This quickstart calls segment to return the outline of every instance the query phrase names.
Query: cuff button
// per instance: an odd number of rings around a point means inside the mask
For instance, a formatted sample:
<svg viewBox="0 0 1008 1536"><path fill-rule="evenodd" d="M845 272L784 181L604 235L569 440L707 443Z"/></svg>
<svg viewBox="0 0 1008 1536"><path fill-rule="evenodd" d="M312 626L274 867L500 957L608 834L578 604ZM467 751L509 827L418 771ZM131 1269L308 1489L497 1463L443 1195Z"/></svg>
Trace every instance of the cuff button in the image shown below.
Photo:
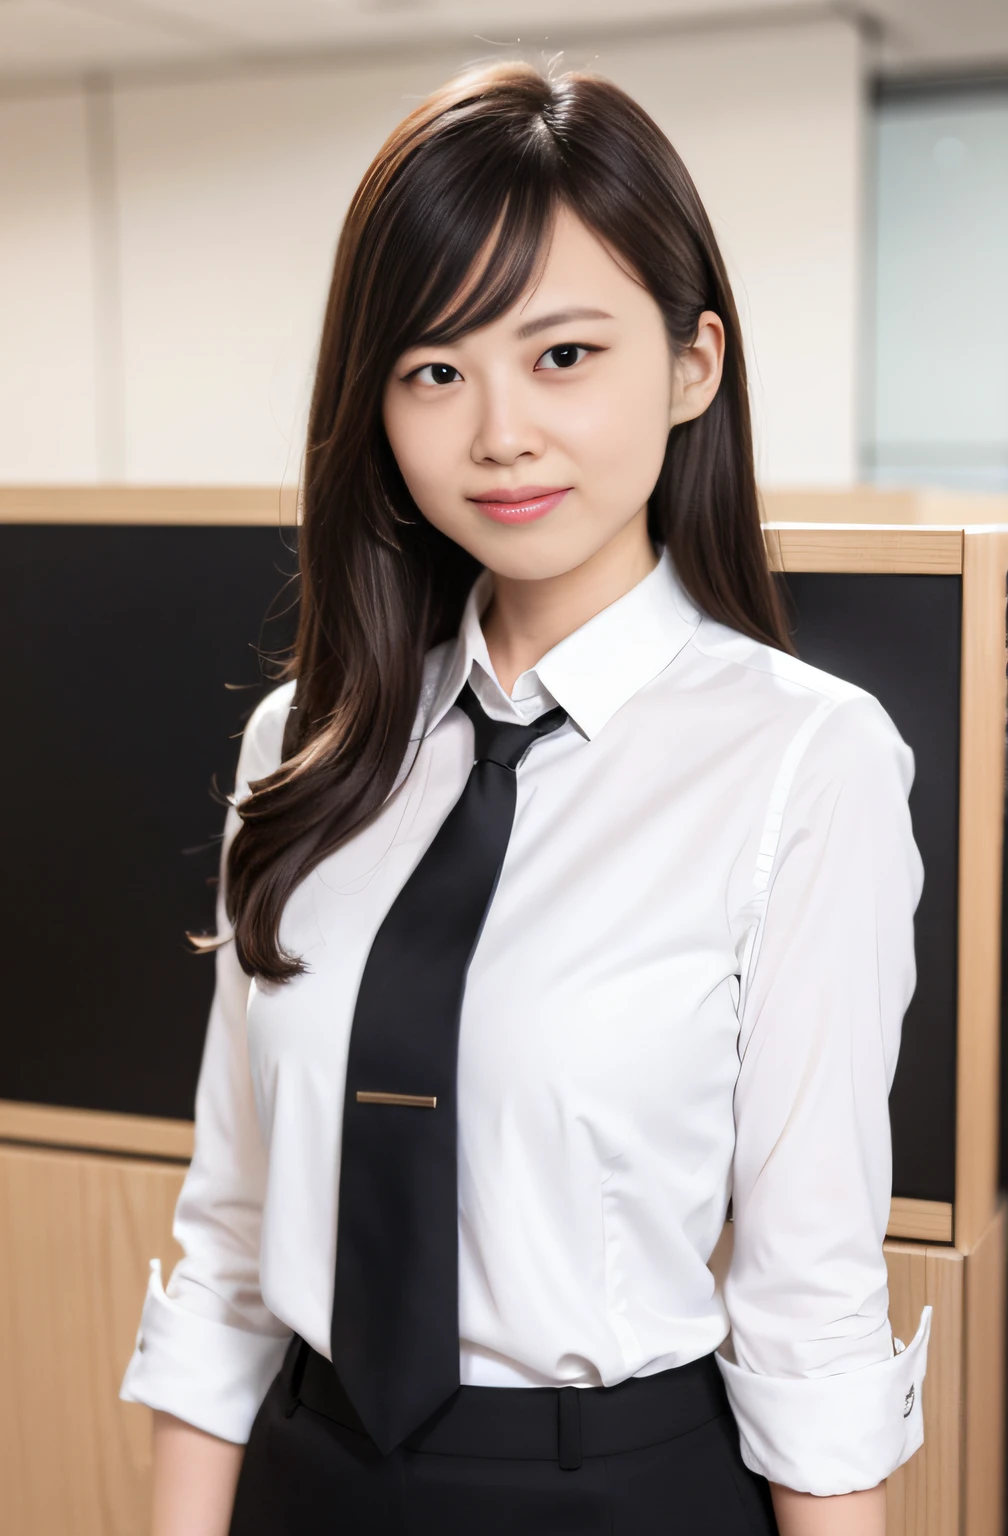
<svg viewBox="0 0 1008 1536"><path fill-rule="evenodd" d="M914 1405L915 1393L914 1383L910 1388L906 1394L904 1400L904 1406L903 1417L905 1418L909 1416Z"/></svg>

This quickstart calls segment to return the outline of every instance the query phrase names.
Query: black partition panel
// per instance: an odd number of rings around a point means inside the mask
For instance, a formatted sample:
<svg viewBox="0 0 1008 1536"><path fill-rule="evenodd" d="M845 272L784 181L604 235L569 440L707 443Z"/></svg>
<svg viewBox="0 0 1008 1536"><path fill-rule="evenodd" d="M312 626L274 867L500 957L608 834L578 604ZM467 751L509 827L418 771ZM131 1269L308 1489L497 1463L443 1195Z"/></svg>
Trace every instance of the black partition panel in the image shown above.
<svg viewBox="0 0 1008 1536"><path fill-rule="evenodd" d="M948 1201L954 1200L956 1045L959 740L961 624L961 579L957 576L801 573L786 576L797 648L803 659L869 690L879 698L915 755L915 778L910 801L914 833L924 863L925 883L915 922L918 983L904 1022L900 1055L890 1101L893 1141L893 1190L901 1197Z"/></svg>
<svg viewBox="0 0 1008 1536"><path fill-rule="evenodd" d="M0 882L0 943L4 975L0 1055L0 1098L172 1117L190 1117L213 979L213 960L190 953L183 931L213 926L213 888L224 809L211 795L212 780L231 789L240 729L265 688L255 647L280 648L290 636L291 620L262 621L294 567L291 533L265 528L0 525L0 697L5 725L0 765L4 881ZM917 920L918 986L909 1011L892 1099L895 1193L951 1201L954 1187L956 932L960 583L957 577L800 574L786 578L802 657L867 688L880 698L917 756L911 806L927 877Z"/></svg>
<svg viewBox="0 0 1008 1536"><path fill-rule="evenodd" d="M213 959L189 952L185 929L213 929L214 887L225 807L212 797L214 776L225 793L232 789L240 728L265 689L256 648L277 649L290 637L291 616L264 621L293 568L292 532L266 528L0 525L0 644L2 651L3 750L0 754L0 805L3 809L0 935L3 969L0 1098L168 1117L190 1117L213 980Z"/></svg>

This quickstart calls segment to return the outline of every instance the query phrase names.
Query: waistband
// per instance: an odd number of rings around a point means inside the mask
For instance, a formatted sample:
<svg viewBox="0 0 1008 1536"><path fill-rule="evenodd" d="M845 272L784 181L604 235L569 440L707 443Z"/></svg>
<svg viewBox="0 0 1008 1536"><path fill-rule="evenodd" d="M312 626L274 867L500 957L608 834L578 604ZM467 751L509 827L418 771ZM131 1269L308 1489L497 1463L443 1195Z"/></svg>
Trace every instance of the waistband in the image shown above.
<svg viewBox="0 0 1008 1536"><path fill-rule="evenodd" d="M642 1377L631 1377L611 1387L510 1387L460 1386L444 1404L401 1443L407 1448L435 1453L488 1458L557 1461L562 1468L575 1469L584 1457L610 1455L644 1448L681 1435L730 1410L723 1382L712 1352L691 1362ZM357 1433L367 1434L331 1363L295 1335L282 1368L288 1389L291 1413L299 1403Z"/></svg>

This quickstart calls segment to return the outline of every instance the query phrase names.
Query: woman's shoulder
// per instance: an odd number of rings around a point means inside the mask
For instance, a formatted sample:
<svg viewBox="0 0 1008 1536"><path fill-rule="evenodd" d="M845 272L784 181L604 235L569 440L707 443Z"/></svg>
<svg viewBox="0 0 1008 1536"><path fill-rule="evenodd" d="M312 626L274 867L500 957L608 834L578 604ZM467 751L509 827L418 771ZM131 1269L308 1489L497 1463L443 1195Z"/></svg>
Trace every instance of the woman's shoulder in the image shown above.
<svg viewBox="0 0 1008 1536"><path fill-rule="evenodd" d="M244 729L236 777L236 797L240 799L247 793L249 784L276 771L281 762L283 736L288 714L294 697L295 683L293 679L270 690L255 708Z"/></svg>
<svg viewBox="0 0 1008 1536"><path fill-rule="evenodd" d="M708 658L725 666L737 668L740 682L750 691L771 700L775 698L784 701L803 696L811 703L840 702L865 695L866 691L853 683L807 662L766 642L761 642L704 615L694 638L694 647Z"/></svg>
<svg viewBox="0 0 1008 1536"><path fill-rule="evenodd" d="M852 770L883 759L897 759L903 773L912 775L913 756L881 701L865 688L766 643L751 638L705 617L695 637L696 648L709 660L736 673L740 718L746 717L750 726L760 720L780 730L781 743L795 758L824 759L836 770Z"/></svg>

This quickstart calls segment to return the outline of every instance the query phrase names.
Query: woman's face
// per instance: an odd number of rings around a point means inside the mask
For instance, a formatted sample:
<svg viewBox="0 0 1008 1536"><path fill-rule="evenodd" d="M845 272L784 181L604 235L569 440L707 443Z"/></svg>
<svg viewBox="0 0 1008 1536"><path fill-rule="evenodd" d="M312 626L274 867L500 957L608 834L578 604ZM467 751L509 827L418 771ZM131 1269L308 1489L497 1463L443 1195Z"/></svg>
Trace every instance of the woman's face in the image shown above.
<svg viewBox="0 0 1008 1536"><path fill-rule="evenodd" d="M498 319L449 345L411 349L398 359L383 392L383 418L389 441L408 489L423 516L492 571L513 579L540 579L563 574L586 562L637 521L644 537L647 501L662 467L670 426L700 414L717 392L723 353L723 329L717 316L705 311L694 347L674 363L658 304L572 211L560 208L541 279Z"/></svg>

